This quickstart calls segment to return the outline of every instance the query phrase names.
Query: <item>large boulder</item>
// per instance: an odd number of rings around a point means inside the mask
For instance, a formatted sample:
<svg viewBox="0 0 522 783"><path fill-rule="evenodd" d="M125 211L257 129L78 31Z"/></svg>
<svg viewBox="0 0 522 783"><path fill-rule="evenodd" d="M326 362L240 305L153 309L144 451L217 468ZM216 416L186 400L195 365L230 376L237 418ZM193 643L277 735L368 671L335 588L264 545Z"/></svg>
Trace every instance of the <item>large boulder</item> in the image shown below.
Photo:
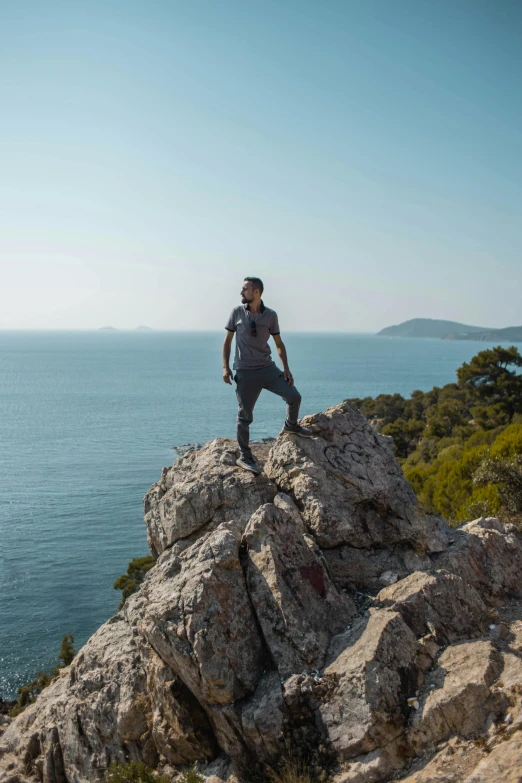
<svg viewBox="0 0 522 783"><path fill-rule="evenodd" d="M500 605L511 597L522 598L522 535L514 529L508 531L495 520L496 524L489 520L479 519L453 532L454 541L450 548L432 557L437 567L456 574L468 584L473 586L480 594L483 600L494 605Z"/></svg>
<svg viewBox="0 0 522 783"><path fill-rule="evenodd" d="M142 654L146 662L147 684L147 696L141 698L146 714L148 727L151 732L151 737L162 758L172 765L190 764L199 761L213 759L219 752L219 747L207 716L201 705L179 676L175 674L150 646L146 644Z"/></svg>
<svg viewBox="0 0 522 783"><path fill-rule="evenodd" d="M386 745L395 739L403 732L407 709L407 697L416 691L418 678L416 659L418 645L414 635L404 622L399 613L386 610L374 610L357 622L351 630L333 639L329 654L330 660L324 671L325 676L335 676L337 683L327 702L321 705L318 711L330 741L339 759L344 760Z"/></svg>
<svg viewBox="0 0 522 783"><path fill-rule="evenodd" d="M348 622L357 612L353 602L333 584L319 549L309 536L295 506L289 498L279 495L278 505L268 504L259 508L253 515L245 531L244 540L246 545L245 562L248 591L265 641L281 677L287 677L296 672L321 668L332 636L346 629Z"/></svg>
<svg viewBox="0 0 522 783"><path fill-rule="evenodd" d="M464 638L470 638L481 635L485 631L490 620L490 613L475 589L456 575L439 571L435 573L415 572L397 583L380 591L376 599L384 605L399 612L407 624L418 637L432 632L437 641L444 643L452 642Z"/></svg>
<svg viewBox="0 0 522 783"><path fill-rule="evenodd" d="M214 531L206 534L180 555L165 556L138 593L127 601L124 608L125 615L141 636L179 676L199 701L207 705L232 703L253 691L267 663L265 651L246 586L244 573L239 558L239 550L242 532L240 527L231 527L223 523Z"/></svg>
<svg viewBox="0 0 522 783"><path fill-rule="evenodd" d="M502 658L495 646L489 641L478 640L449 646L440 656L434 669L429 676L424 695L420 701L420 707L415 714L409 734L409 741L416 750L421 752L428 747L433 747L453 734L467 737L479 732L484 726L489 713L493 712L499 706L491 687L498 678L502 669Z"/></svg>
<svg viewBox="0 0 522 783"><path fill-rule="evenodd" d="M446 547L448 538L447 526L441 519L427 516L419 510L414 492L404 477L394 455L392 441L376 432L367 421L365 416L348 403L331 407L324 413L307 417L303 422L317 434L316 438L304 439L288 434L279 438L270 453L264 472L282 489L294 497L306 523L321 548L333 548L344 544L358 548L381 547L405 543L421 552L442 550Z"/></svg>
<svg viewBox="0 0 522 783"><path fill-rule="evenodd" d="M35 776L47 783L64 783L68 780L92 780L101 775L111 762L124 762L127 758L156 766L158 759L157 748L151 740L147 714L150 708L146 670L139 643L127 622L120 616L102 626L79 652L70 666L60 672L60 676L9 726L2 737L2 749L7 758L0 765L0 779L6 779L9 765L24 776Z"/></svg>
<svg viewBox="0 0 522 783"><path fill-rule="evenodd" d="M245 525L253 512L261 505L272 500L277 491L266 475L256 476L247 471L238 470L235 463L239 453L236 442L219 437L198 451L192 449L179 458L171 468L164 468L160 481L151 488L144 499L146 524L149 547L155 557L179 541L187 540L191 543L198 539L200 531L204 528L214 529L222 524Z"/></svg>

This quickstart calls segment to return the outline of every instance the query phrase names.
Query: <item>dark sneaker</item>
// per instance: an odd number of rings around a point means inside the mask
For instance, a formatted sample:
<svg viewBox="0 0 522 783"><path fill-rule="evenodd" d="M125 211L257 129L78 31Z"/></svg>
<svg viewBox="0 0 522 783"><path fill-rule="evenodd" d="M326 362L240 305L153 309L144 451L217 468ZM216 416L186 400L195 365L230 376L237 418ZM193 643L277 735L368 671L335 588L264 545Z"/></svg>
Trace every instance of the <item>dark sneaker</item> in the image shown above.
<svg viewBox="0 0 522 783"><path fill-rule="evenodd" d="M314 433L309 429L303 426L298 424L293 427L288 426L286 422L280 434L288 433L289 434L296 434L305 437L310 438L314 436Z"/></svg>
<svg viewBox="0 0 522 783"><path fill-rule="evenodd" d="M251 472L258 476L261 472L261 469L253 457L245 457L241 456L236 460L236 464L242 468Z"/></svg>

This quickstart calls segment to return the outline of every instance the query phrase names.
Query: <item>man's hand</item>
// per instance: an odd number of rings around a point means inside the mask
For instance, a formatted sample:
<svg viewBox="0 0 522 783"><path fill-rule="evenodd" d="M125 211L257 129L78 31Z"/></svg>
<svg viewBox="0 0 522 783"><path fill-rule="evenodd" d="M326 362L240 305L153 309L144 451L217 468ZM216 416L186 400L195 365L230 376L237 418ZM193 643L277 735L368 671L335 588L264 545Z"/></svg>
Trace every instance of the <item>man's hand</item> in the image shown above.
<svg viewBox="0 0 522 783"><path fill-rule="evenodd" d="M294 386L294 380L291 372L288 367L288 361L286 351L286 349L282 340L280 334L274 334L273 338L276 345L277 351L282 363L284 370L284 377L290 386Z"/></svg>
<svg viewBox="0 0 522 783"><path fill-rule="evenodd" d="M227 368L223 368L223 378L224 382L230 385L232 384L233 373L229 367L225 367Z"/></svg>

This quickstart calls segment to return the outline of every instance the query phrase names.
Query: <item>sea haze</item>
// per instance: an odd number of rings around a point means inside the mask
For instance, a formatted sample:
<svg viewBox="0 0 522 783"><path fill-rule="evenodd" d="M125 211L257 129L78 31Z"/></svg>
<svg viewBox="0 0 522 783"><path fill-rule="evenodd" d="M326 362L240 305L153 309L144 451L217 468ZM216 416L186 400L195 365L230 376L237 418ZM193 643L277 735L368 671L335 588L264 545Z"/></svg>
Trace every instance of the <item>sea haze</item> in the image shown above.
<svg viewBox="0 0 522 783"><path fill-rule="evenodd" d="M159 479L162 468L177 459L173 445L207 441L219 436L234 437L236 409L234 389L224 384L221 375L221 333L127 332L0 332L0 698L12 698L17 686L55 664L62 635L72 631L78 648L107 619L116 612L120 595L111 585L132 558L147 554L142 499L151 484ZM408 396L416 388L424 390L453 381L457 367L488 345L437 340L395 339L366 335L290 333L283 335L297 386L303 396L302 415L319 411L350 397L398 392ZM258 402L251 431L254 440L277 434L284 420L284 403L265 391Z"/></svg>

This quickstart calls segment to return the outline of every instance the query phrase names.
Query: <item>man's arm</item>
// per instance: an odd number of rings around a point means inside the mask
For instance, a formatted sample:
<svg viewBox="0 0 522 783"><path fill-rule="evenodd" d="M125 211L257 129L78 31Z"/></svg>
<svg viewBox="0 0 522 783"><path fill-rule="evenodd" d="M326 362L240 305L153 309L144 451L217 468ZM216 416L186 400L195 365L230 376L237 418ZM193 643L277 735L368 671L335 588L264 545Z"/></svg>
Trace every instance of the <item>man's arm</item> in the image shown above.
<svg viewBox="0 0 522 783"><path fill-rule="evenodd" d="M223 366L223 378L224 382L230 384L232 383L231 379L233 376L232 370L230 368L230 359L231 347L232 341L234 337L234 332L227 330L224 341L222 350Z"/></svg>
<svg viewBox="0 0 522 783"><path fill-rule="evenodd" d="M294 382L292 374L289 369L287 355L285 346L281 338L280 334L273 334L273 338L276 345L277 351L283 365L285 379L288 381L289 385L293 386Z"/></svg>

